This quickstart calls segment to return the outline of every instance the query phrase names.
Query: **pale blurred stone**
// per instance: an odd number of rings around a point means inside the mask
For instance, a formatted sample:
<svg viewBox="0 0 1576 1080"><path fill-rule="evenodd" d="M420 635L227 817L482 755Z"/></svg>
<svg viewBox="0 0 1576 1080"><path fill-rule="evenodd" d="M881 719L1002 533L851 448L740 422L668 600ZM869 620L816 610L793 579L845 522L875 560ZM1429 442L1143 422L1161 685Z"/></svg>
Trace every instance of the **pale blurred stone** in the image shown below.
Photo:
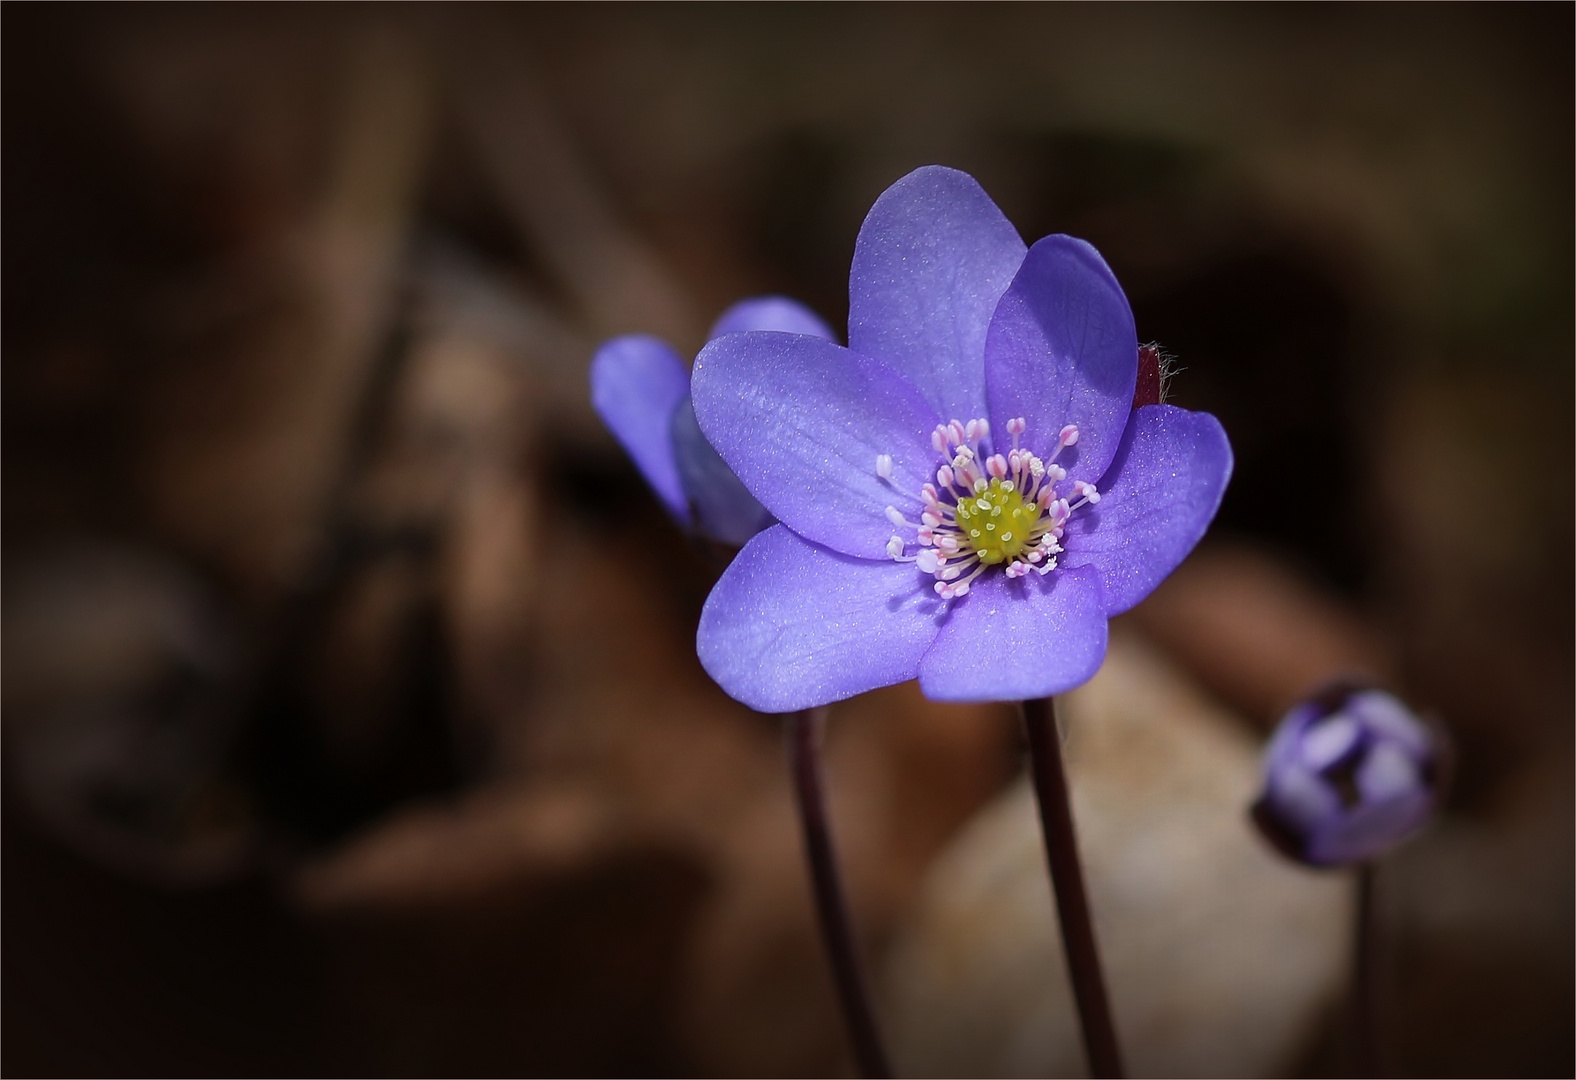
<svg viewBox="0 0 1576 1080"><path fill-rule="evenodd" d="M1118 629L1105 665L1091 684L1061 700L1075 813L1114 1010L1129 1069L1136 1076L1267 1076L1292 1068L1345 979L1351 912L1350 884L1345 876L1304 871L1279 859L1251 831L1246 812L1258 781L1258 748L1245 725L1206 699L1141 639ZM934 864L912 917L896 941L885 974L885 1010L898 1069L903 1075L1081 1076L1086 1069L1057 927L1032 791L1024 779L981 812Z"/></svg>

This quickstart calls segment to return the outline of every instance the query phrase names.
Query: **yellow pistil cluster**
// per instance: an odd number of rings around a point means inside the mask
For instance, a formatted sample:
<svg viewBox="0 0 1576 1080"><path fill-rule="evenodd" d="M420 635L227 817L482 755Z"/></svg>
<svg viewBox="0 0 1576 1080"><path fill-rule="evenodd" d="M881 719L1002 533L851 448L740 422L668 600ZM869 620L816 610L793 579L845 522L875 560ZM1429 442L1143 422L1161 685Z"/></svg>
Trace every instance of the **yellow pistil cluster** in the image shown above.
<svg viewBox="0 0 1576 1080"><path fill-rule="evenodd" d="M1026 505L1017 485L1011 480L992 478L986 489L959 500L956 507L957 527L983 564L992 565L1003 563L1019 555L1030 538L1031 531L1040 517L1040 507L1033 503Z"/></svg>

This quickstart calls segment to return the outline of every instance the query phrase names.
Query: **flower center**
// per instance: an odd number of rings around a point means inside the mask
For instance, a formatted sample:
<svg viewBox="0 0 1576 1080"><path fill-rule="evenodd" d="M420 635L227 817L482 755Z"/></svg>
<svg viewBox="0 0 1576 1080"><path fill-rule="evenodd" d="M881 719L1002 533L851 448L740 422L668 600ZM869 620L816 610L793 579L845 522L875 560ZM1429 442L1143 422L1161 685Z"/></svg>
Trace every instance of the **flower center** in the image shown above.
<svg viewBox="0 0 1576 1080"><path fill-rule="evenodd" d="M1054 463L1063 449L1078 442L1078 427L1069 424L1060 431L1056 449L1047 462L1018 446L1027 421L1017 417L1006 424L1014 445L1007 454L986 454L990 428L986 419L937 426L931 441L945 461L919 494L926 507L917 526L891 506L885 510L892 523L916 530L913 542L894 534L886 547L893 560L915 563L919 570L936 578L935 591L946 600L967 595L972 582L991 566L1004 565L1008 578L1022 577L1033 570L1044 576L1056 567L1066 524L1074 511L1101 498L1094 486L1077 480L1070 487L1076 503L1058 494L1057 485L1066 480L1066 471ZM891 485L892 461L888 455L877 457L877 475ZM918 546L917 554L906 554L908 546Z"/></svg>
<svg viewBox="0 0 1576 1080"><path fill-rule="evenodd" d="M971 495L958 501L955 507L955 520L957 528L966 538L968 545L985 565L999 564L1020 554L1029 540L1029 531L1040 516L1038 504L1032 504L1026 510L1022 496L1013 482L992 478L986 491L978 496Z"/></svg>

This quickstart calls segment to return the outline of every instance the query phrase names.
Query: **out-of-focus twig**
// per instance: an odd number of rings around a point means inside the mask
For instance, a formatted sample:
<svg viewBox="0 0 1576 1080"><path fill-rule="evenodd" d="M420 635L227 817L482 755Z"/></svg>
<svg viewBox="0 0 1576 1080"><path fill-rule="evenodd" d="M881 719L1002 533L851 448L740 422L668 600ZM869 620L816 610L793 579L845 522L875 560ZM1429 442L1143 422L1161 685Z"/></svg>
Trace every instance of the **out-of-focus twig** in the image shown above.
<svg viewBox="0 0 1576 1080"><path fill-rule="evenodd" d="M433 89L425 59L410 39L392 26L373 20L349 44L336 111L327 124L327 164L308 209L265 251L242 252L266 281L264 303L243 308L196 340L170 343L172 352L188 355L148 397L157 404L146 423L148 450L141 470L159 527L184 547L206 555L267 610L307 572L324 525L325 509L339 503L366 427L357 423L394 308L435 117ZM227 267L215 266L194 287L223 276Z"/></svg>
<svg viewBox="0 0 1576 1080"><path fill-rule="evenodd" d="M464 125L509 214L528 241L548 265L598 335L637 331L658 334L685 346L697 343L703 327L693 311L693 304L653 252L620 219L592 169L572 143L522 57L531 55L522 43L499 38L496 26L487 34L457 30L449 70Z"/></svg>

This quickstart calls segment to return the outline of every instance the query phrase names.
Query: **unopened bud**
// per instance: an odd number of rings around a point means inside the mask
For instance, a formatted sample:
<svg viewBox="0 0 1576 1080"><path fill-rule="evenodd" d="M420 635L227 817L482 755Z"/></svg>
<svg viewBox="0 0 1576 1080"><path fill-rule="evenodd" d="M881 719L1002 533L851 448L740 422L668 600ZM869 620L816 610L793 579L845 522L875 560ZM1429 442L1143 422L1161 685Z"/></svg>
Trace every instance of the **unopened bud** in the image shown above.
<svg viewBox="0 0 1576 1080"><path fill-rule="evenodd" d="M1264 790L1250 812L1261 833L1284 854L1304 864L1327 867L1372 860L1420 829L1432 816L1441 800L1448 744L1442 731L1418 718L1394 696L1380 690L1338 684L1292 709L1280 723L1264 755Z"/></svg>

